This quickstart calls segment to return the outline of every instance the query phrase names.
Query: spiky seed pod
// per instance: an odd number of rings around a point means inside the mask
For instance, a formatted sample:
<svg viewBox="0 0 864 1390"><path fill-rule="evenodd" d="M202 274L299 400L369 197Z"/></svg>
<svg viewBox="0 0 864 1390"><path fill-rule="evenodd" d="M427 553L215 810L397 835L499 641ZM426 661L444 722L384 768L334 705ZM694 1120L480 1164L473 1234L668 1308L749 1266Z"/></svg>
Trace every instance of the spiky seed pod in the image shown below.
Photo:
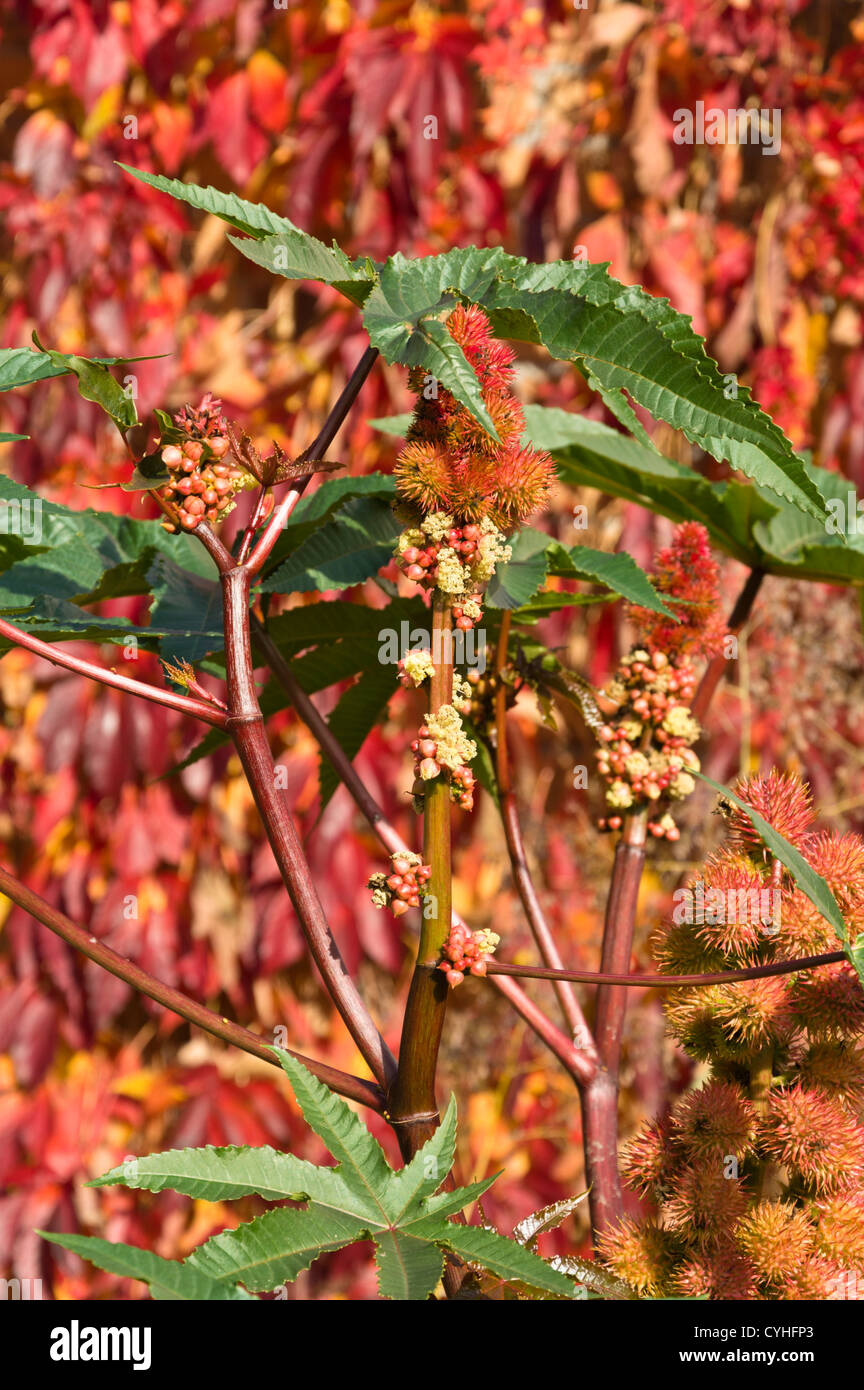
<svg viewBox="0 0 864 1390"><path fill-rule="evenodd" d="M418 393L418 401L405 444L394 469L398 496L412 504L421 515L439 510L451 513L458 522L476 522L488 517L499 529L510 530L542 504L556 475L550 455L522 444L524 418L520 404L512 392L512 351L494 338L488 318L478 307L458 307L447 318L445 326L476 372L485 406L497 432L498 443L442 385L430 394L425 373L416 368L409 375L409 383Z"/></svg>
<svg viewBox="0 0 864 1390"><path fill-rule="evenodd" d="M753 1107L740 1088L732 1083L713 1080L703 1087L686 1095L674 1108L671 1117L671 1133L689 1159L700 1158L721 1163L726 1155L741 1157L752 1143L755 1132L755 1118Z"/></svg>
<svg viewBox="0 0 864 1390"><path fill-rule="evenodd" d="M669 1228L674 1267L666 1285L673 1295L778 1299L850 1298L860 1269L864 1295L864 1126L855 1118L864 1086L864 1048L855 1043L864 1031L864 994L853 968L845 963L811 972L717 987L669 991L666 1006L670 1026L688 1052L712 1062L713 1081L677 1104L669 1119L627 1145L626 1175L633 1185L646 1187L661 1204L660 1218L648 1224ZM656 937L655 953L667 972L694 973L736 965L748 948L755 961L835 945L833 930L789 882L782 887L780 930L744 947L740 934L715 930L730 925L691 918L673 923ZM748 783L751 803L783 833L798 841L807 860L828 878L853 933L864 918L864 842L857 837L810 833L809 795L796 779L775 775ZM705 881L728 886L736 854L739 864L751 844L746 826L737 826L735 848L706 865ZM761 1075L768 1056L774 1077L764 1112L755 1117L746 1091ZM779 1203L748 1193L746 1181L767 1164L780 1189ZM750 1127L734 1132L722 1103L713 1105L706 1097L714 1089L750 1113ZM737 1195L718 1175L726 1153L735 1154L746 1178ZM769 879L763 849L745 863L745 884ZM632 1251L638 1246L638 1229L621 1242ZM666 1155L659 1150L659 1133L670 1134ZM740 1257L733 1260L725 1246L731 1239Z"/></svg>
<svg viewBox="0 0 864 1390"><path fill-rule="evenodd" d="M638 1223L626 1217L602 1237L599 1243L601 1256L610 1268L640 1294L650 1297L661 1296L666 1290L669 1277L675 1262L676 1243L669 1233L652 1222Z"/></svg>
<svg viewBox="0 0 864 1390"><path fill-rule="evenodd" d="M864 1277L864 1194L859 1189L851 1193L838 1193L821 1199L812 1205L816 1243L819 1251L842 1268L860 1273Z"/></svg>
<svg viewBox="0 0 864 1390"><path fill-rule="evenodd" d="M760 1125L759 1144L763 1152L786 1168L806 1188L816 1193L830 1193L864 1177L864 1130L841 1104L811 1090L806 1090L799 1084L778 1090L769 1097L767 1112Z"/></svg>
<svg viewBox="0 0 864 1390"><path fill-rule="evenodd" d="M829 886L843 906L846 899L851 908L861 911L864 906L864 841L854 833L814 832L805 837L802 848L806 858L816 871L825 878Z"/></svg>
<svg viewBox="0 0 864 1390"><path fill-rule="evenodd" d="M796 774L782 774L773 768L766 776L762 775L739 781L735 789L739 797L746 802L774 829L796 847L801 845L813 819L810 790ZM733 804L727 813L729 830L734 842L748 849L764 850L763 844L752 823L738 807Z"/></svg>
<svg viewBox="0 0 864 1390"><path fill-rule="evenodd" d="M719 949L709 949L696 935L691 923L683 922L663 925L655 932L650 941L651 953L660 970L667 974L696 974L720 972L727 968L726 958Z"/></svg>
<svg viewBox="0 0 864 1390"><path fill-rule="evenodd" d="M805 1212L796 1208L791 1202L764 1200L754 1205L737 1225L735 1232L736 1244L749 1260L759 1280L772 1284L788 1279L800 1269L814 1248L814 1232L812 1224Z"/></svg>
<svg viewBox="0 0 864 1390"><path fill-rule="evenodd" d="M818 1253L812 1253L793 1274L777 1283L775 1297L780 1300L797 1301L824 1301L835 1297L838 1285L842 1285L847 1272L837 1268L834 1263Z"/></svg>
<svg viewBox="0 0 864 1390"><path fill-rule="evenodd" d="M704 1251L692 1252L677 1266L670 1282L671 1294L685 1298L707 1298L717 1300L748 1300L756 1297L757 1287L753 1269L746 1257L728 1238Z"/></svg>
<svg viewBox="0 0 864 1390"><path fill-rule="evenodd" d="M778 955L791 957L822 953L837 949L837 938L834 929L809 899L797 888L784 888L782 892L779 929L774 939L778 950Z"/></svg>
<svg viewBox="0 0 864 1390"><path fill-rule="evenodd" d="M864 1032L864 992L852 965L842 962L835 965L827 965L808 975L796 976L789 992L790 1008L798 1021L814 1039L851 1038L859 1036Z"/></svg>
<svg viewBox="0 0 864 1390"><path fill-rule="evenodd" d="M766 924L770 932L774 902L769 880L764 870L740 854L727 850L710 856L704 866L701 897L701 920L694 924L696 938L708 947L719 950L730 960L750 965L766 939Z"/></svg>
<svg viewBox="0 0 864 1390"><path fill-rule="evenodd" d="M844 1040L813 1043L797 1061L797 1074L803 1086L848 1103L857 1102L864 1092L864 1051Z"/></svg>
<svg viewBox="0 0 864 1390"><path fill-rule="evenodd" d="M719 989L715 1005L715 1017L729 1046L743 1045L749 1053L759 1050L769 1043L785 1042L791 1030L791 1013L784 977L767 977L730 984Z"/></svg>
<svg viewBox="0 0 864 1390"><path fill-rule="evenodd" d="M687 1243L705 1249L734 1227L746 1209L747 1195L739 1178L725 1177L723 1163L714 1159L701 1159L680 1170L672 1197L665 1203L662 1210L663 1224Z"/></svg>
<svg viewBox="0 0 864 1390"><path fill-rule="evenodd" d="M420 511L424 513L450 510L453 491L453 480L451 474L450 459L444 446L434 440L416 440L406 443L394 467L394 476L399 494L404 498L417 504Z"/></svg>
<svg viewBox="0 0 864 1390"><path fill-rule="evenodd" d="M620 1170L628 1185L635 1189L659 1199L664 1195L666 1180L674 1173L675 1163L671 1142L671 1128L668 1119L647 1126L625 1143L621 1151L619 1162Z"/></svg>
<svg viewBox="0 0 864 1390"><path fill-rule="evenodd" d="M684 1050L692 1056L704 1061L743 1062L749 1058L749 1049L743 1041L734 1039L719 1017L721 1008L728 1010L728 996L719 985L694 989L681 988L668 991L666 999L666 1018L669 1029Z"/></svg>

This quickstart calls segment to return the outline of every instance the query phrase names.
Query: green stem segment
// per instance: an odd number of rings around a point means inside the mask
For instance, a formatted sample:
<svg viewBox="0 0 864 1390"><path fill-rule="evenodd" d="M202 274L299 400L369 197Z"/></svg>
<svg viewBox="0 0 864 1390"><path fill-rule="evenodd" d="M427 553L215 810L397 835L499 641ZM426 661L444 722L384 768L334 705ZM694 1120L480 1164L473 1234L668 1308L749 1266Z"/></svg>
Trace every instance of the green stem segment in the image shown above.
<svg viewBox="0 0 864 1390"><path fill-rule="evenodd" d="M408 1160L439 1125L435 1087L438 1055L449 989L444 973L437 969L451 926L452 903L451 870L451 814L449 778L443 774L425 784L423 860L432 867L427 896L424 901L419 946L404 1017L396 1079L389 1096L388 1116L395 1128L404 1158ZM430 714L451 703L453 674L451 614L448 600L436 592L433 602L432 671L430 695Z"/></svg>

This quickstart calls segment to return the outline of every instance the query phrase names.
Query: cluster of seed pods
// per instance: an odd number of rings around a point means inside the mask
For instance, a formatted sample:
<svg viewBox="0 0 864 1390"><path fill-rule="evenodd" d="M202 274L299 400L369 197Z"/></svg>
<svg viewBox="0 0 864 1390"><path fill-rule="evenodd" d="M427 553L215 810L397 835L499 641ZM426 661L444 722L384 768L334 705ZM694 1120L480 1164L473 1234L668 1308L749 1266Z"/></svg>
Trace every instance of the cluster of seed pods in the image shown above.
<svg viewBox="0 0 864 1390"><path fill-rule="evenodd" d="M377 873L370 878L367 886L372 890L375 906L388 907L396 917L403 915L411 908L419 908L432 872L431 867L422 863L419 855L398 852L392 856L392 872L388 875Z"/></svg>
<svg viewBox="0 0 864 1390"><path fill-rule="evenodd" d="M434 588L438 577L437 560L440 550L447 549L454 551L464 563L470 564L477 552L482 533L479 525L469 523L462 526L452 526L440 541L429 539L422 546L408 545L397 558L406 577L429 589Z"/></svg>
<svg viewBox="0 0 864 1390"><path fill-rule="evenodd" d="M442 952L443 958L438 967L444 974L449 984L454 987L462 983L466 972L481 977L487 974L487 966L500 940L499 935L486 929L472 932L466 925L453 925Z"/></svg>
<svg viewBox="0 0 864 1390"><path fill-rule="evenodd" d="M473 772L468 766L463 765L451 773L450 788L451 800L457 805L466 810L472 810L475 779Z"/></svg>
<svg viewBox="0 0 864 1390"><path fill-rule="evenodd" d="M412 742L411 747L415 760L415 777L421 783L431 780L445 771L449 773L451 801L467 810L473 809L473 795L475 780L472 770L466 765L449 768L437 760L438 746L427 725L423 723L418 730L418 738Z"/></svg>
<svg viewBox="0 0 864 1390"><path fill-rule="evenodd" d="M621 828L624 819L617 811L631 811L658 804L663 797L678 801L691 792L694 785L690 770L698 770L701 763L691 747L701 732L689 709L697 685L694 669L686 656L670 660L663 652L636 650L624 659L606 693L620 703L614 722L601 726L597 734L602 746L598 752L598 769L607 782L606 802L615 813L598 821L599 829L614 831ZM681 835L670 814L648 821L648 830L654 837L677 841Z"/></svg>
<svg viewBox="0 0 864 1390"><path fill-rule="evenodd" d="M452 613L455 627L462 631L471 631L482 616L481 598L480 594L475 594L452 605Z"/></svg>
<svg viewBox="0 0 864 1390"><path fill-rule="evenodd" d="M231 444L224 435L213 435L205 439L189 438L180 445L168 444L161 449L161 458L171 475L171 481L160 488L160 497L178 507L181 528L194 531L202 519L212 523L221 519L233 506L235 493L255 484L255 480L242 468L226 459ZM166 530L175 532L178 528L167 516L161 523Z"/></svg>

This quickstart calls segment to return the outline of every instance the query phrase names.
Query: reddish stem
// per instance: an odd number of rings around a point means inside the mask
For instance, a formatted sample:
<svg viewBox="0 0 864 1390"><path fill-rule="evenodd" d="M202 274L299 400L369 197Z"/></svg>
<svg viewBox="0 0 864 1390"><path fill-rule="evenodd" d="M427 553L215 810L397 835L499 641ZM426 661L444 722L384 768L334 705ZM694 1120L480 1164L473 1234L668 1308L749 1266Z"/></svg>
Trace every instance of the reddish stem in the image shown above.
<svg viewBox="0 0 864 1390"><path fill-rule="evenodd" d="M589 984L641 988L703 987L793 973L847 960L845 952L837 951L818 955L775 962L755 967L749 967L703 975L646 975L621 974L562 969L555 970L537 966L514 965L496 961L490 962L487 967L487 976L494 974L554 981L565 980Z"/></svg>
<svg viewBox="0 0 864 1390"><path fill-rule="evenodd" d="M378 356L378 350L370 347L366 349L332 409L320 433L309 447L301 453L297 462L323 458L354 403ZM280 501L275 508L265 529L246 562L246 569L253 575L260 571L274 548L289 516L309 481L307 477L298 481Z"/></svg>
<svg viewBox="0 0 864 1390"><path fill-rule="evenodd" d="M594 1032L600 1064L596 1074L582 1096L587 1178L591 1186L589 1200L595 1245L598 1238L624 1214L617 1157L618 1137L618 1089L622 1034L627 1002L626 990L605 984L598 988ZM617 848L605 917L601 972L616 975L627 974L631 955L638 895L645 855L646 814L628 816Z"/></svg>
<svg viewBox="0 0 864 1390"><path fill-rule="evenodd" d="M560 973L564 968L557 946L542 909L527 862L515 795L511 784L507 734L507 688L502 678L502 670L506 667L511 615L508 609L502 616L495 666L498 682L495 699L496 717L496 768L501 814L513 877L532 933L545 966ZM559 974L554 984L561 1011L579 1055L583 1081L589 1081L597 1065L597 1053L591 1033L573 989Z"/></svg>
<svg viewBox="0 0 864 1390"><path fill-rule="evenodd" d="M227 728L227 714L215 705L138 681L63 652L0 618L0 636L57 666L103 684L191 716L219 728Z"/></svg>
<svg viewBox="0 0 864 1390"><path fill-rule="evenodd" d="M330 930L306 862L284 792L276 787L276 772L254 686L250 639L249 589L251 577L247 567L233 569L222 577L224 609L226 664L229 710L227 723L260 814L277 863L310 950L331 997L374 1076L386 1088L397 1071L395 1060L374 1024L344 962Z"/></svg>
<svg viewBox="0 0 864 1390"><path fill-rule="evenodd" d="M245 563L253 543L255 532L263 519L268 491L263 485L259 490L251 517L244 533L237 559L237 564L241 565ZM300 495L299 491L293 490L289 496L293 496L295 500L295 506ZM283 520L283 526L286 519L287 515Z"/></svg>
<svg viewBox="0 0 864 1390"><path fill-rule="evenodd" d="M0 891L76 950L139 992L211 1034L272 1065L280 1065L273 1052L258 1035L218 1015L152 976L96 939L0 867ZM372 1083L345 1073L292 1051L292 1055L333 1090L380 1113L384 1110L384 1096L379 1087Z"/></svg>

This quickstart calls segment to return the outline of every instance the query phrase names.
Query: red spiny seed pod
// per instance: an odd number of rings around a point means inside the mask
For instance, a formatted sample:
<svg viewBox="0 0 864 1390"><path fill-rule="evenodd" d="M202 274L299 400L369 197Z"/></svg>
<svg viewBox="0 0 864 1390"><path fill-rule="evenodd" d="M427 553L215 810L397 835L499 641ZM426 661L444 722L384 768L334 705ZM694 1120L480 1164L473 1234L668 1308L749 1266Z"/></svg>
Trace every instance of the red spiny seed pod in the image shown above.
<svg viewBox="0 0 864 1390"><path fill-rule="evenodd" d="M628 1184L648 1194L656 1210L652 1218L618 1225L603 1246L604 1262L619 1276L657 1297L704 1294L712 1298L776 1300L856 1297L849 1289L850 1271L864 1270L864 1126L862 1122L864 991L852 964L844 962L814 970L670 992L664 1005L673 1036L690 1055L710 1064L712 1075L676 1102L670 1115L628 1145L624 1165ZM803 895L788 873L779 875L763 847L754 853L740 813L727 818L731 841L705 861L698 878L678 895L671 921L654 940L655 955L662 972L697 974L792 957L804 950L832 950L841 944L833 927ZM807 865L835 881L851 936L864 900L864 838L812 831L809 792L799 779L771 774L740 783L735 790L779 832L792 831Z"/></svg>

